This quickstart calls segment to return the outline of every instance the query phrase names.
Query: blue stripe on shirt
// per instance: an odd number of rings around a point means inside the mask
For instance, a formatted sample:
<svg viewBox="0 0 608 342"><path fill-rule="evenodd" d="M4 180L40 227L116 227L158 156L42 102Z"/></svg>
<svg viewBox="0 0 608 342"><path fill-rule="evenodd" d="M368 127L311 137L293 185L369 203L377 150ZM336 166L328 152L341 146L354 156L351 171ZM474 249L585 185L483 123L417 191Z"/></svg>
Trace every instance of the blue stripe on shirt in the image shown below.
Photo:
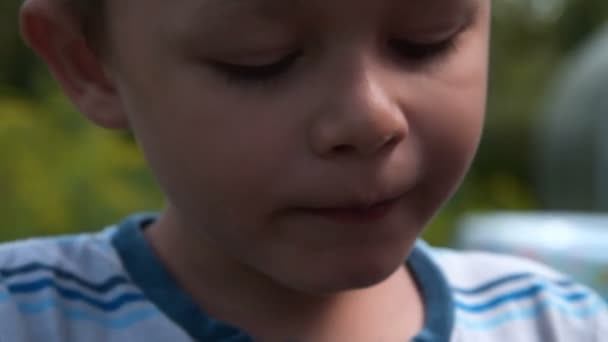
<svg viewBox="0 0 608 342"><path fill-rule="evenodd" d="M137 323L160 315L161 313L155 308L151 306L125 313L115 313L109 316L107 312L99 313L89 312L81 309L73 308L61 303L57 298L50 297L48 293L45 297L27 301L27 297L17 298L11 297L9 293L4 291L0 293L0 304L4 304L13 299L19 312L24 315L35 316L53 310L58 311L65 319L76 321L88 321L109 329L125 329L130 327Z"/></svg>
<svg viewBox="0 0 608 342"><path fill-rule="evenodd" d="M17 306L21 314L26 315L37 315L51 310L55 310L61 313L67 319L75 321L87 321L95 323L106 328L117 329L124 329L144 320L157 316L161 313L152 307L137 310L119 315L108 316L107 314L103 314L95 313L63 305L54 298L47 298L41 300L30 302L19 302Z"/></svg>
<svg viewBox="0 0 608 342"><path fill-rule="evenodd" d="M514 274L510 274L488 282L487 283L470 289L458 287L452 287L452 289L455 293L463 295L477 295L488 291L503 285L514 282L519 280L533 278L538 278L538 275L531 273L516 273ZM566 280L553 280L551 282L561 287L569 287L575 285L574 281Z"/></svg>
<svg viewBox="0 0 608 342"><path fill-rule="evenodd" d="M58 284L52 278L43 278L34 281L21 283L7 284L6 286L10 293L17 294L32 294L48 288L52 288L64 299L83 302L97 309L107 312L115 311L130 303L145 301L146 299L142 294L133 292L126 292L108 301L99 300L85 294L77 290L67 288Z"/></svg>
<svg viewBox="0 0 608 342"><path fill-rule="evenodd" d="M556 310L565 316L572 317L579 319L588 319L596 315L606 308L604 304L601 300L596 300L590 303L590 305L582 307L575 307L552 300L548 298L534 303L530 308L519 308L498 314L490 318L486 316L479 316L479 319L464 318L462 314L457 315L457 324L461 327L472 330L488 330L495 329L502 325L515 321L530 320L536 319L550 309Z"/></svg>
<svg viewBox="0 0 608 342"><path fill-rule="evenodd" d="M455 308L472 313L480 313L495 309L499 306L506 303L516 301L534 298L539 296L543 292L551 293L553 299L560 299L569 302L576 302L584 300L589 296L587 292L580 291L569 293L561 293L551 290L550 286L543 284L534 284L525 288L516 290L491 298L485 302L478 304L470 304L455 300Z"/></svg>
<svg viewBox="0 0 608 342"><path fill-rule="evenodd" d="M0 269L0 275L6 279L9 279L16 276L27 274L39 271L51 271L57 278L71 281L80 286L89 290L101 293L105 293L122 284L127 284L131 282L124 276L113 276L102 282L96 283L86 280L66 270L52 266L45 265L37 262L33 262L17 267L9 269Z"/></svg>

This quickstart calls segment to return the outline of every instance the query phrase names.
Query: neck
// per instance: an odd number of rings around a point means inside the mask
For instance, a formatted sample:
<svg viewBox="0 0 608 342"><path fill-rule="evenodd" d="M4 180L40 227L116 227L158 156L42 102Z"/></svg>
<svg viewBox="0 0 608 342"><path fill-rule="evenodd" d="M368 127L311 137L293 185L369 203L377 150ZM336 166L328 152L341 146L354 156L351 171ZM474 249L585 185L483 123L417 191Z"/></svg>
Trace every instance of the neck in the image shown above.
<svg viewBox="0 0 608 342"><path fill-rule="evenodd" d="M328 294L316 294L304 293L282 286L268 277L220 252L208 241L178 224L171 212L167 211L144 233L161 260L183 288L205 312L215 318L237 326L265 341L303 340L328 341L344 340L353 341L386 340L407 340L412 337L422 328L424 311L413 277L405 266L400 268L384 281L371 287Z"/></svg>

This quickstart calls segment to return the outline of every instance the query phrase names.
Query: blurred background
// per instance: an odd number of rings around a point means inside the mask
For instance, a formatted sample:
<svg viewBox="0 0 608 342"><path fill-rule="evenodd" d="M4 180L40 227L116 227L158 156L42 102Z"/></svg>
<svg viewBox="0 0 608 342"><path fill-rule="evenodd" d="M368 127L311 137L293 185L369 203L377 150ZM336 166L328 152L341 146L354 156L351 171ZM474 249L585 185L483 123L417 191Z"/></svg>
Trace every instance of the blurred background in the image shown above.
<svg viewBox="0 0 608 342"><path fill-rule="evenodd" d="M425 233L425 238L434 244L509 250L492 239L498 239L501 223L516 221L521 230L515 234L526 240L542 241L531 222L559 222L560 226L581 226L580 219L592 216L598 219L584 222L583 228L606 226L593 232L597 236L608 230L608 222L599 215L608 211L608 167L608 30L602 27L608 18L608 0L499 0L494 2L491 83L485 136L477 160L463 186ZM81 118L61 94L46 70L24 46L18 35L17 13L20 0L1 0L0 5L0 198L0 241L35 236L90 231L114 223L131 212L157 210L162 206L162 199L132 138L126 134L106 131L94 127ZM560 235L551 227L548 243L555 246ZM538 250L527 249L523 254L539 257ZM486 241L478 241L482 231L487 232ZM594 275L608 279L608 272ZM569 248L586 249L584 244ZM600 248L608 250L608 241Z"/></svg>

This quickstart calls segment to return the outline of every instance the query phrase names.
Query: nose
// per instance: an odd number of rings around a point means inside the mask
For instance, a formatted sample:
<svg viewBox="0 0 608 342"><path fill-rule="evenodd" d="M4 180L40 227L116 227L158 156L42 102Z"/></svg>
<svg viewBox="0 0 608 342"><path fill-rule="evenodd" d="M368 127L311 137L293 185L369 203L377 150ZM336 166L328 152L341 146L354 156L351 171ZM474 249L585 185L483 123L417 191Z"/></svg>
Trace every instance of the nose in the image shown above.
<svg viewBox="0 0 608 342"><path fill-rule="evenodd" d="M311 145L314 152L318 155L325 158L348 155L353 156L370 156L392 149L407 137L409 129L406 116L398 102L391 94L388 86L384 86L382 80L369 74L365 74L349 82L342 82L336 91L328 92L325 104L314 122L311 135Z"/></svg>

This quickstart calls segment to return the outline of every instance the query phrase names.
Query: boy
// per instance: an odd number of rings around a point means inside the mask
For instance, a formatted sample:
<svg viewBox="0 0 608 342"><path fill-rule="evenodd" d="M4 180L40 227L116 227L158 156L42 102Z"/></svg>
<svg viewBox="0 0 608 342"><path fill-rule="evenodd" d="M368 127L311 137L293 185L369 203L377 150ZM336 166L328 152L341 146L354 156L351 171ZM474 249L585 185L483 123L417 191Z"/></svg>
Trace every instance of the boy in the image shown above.
<svg viewBox="0 0 608 342"><path fill-rule="evenodd" d="M481 132L485 102L490 2L486 0L290 0L27 0L21 12L23 34L33 49L44 59L68 96L89 119L103 127L132 130L167 197L167 207L160 215L136 215L98 234L59 239L41 239L4 245L1 251L0 340L8 341L402 341L599 341L608 326L607 310L598 296L544 267L513 258L432 250L416 237L457 186L473 158Z"/></svg>

